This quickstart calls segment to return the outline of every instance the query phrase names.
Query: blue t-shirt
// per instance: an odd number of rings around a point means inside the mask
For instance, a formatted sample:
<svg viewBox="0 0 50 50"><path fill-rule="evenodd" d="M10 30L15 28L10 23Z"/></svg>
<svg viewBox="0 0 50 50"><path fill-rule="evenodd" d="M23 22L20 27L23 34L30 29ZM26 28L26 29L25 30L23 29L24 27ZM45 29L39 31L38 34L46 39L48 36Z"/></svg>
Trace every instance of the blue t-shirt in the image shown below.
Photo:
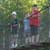
<svg viewBox="0 0 50 50"><path fill-rule="evenodd" d="M26 30L30 29L29 20L30 19L25 18L24 21L24 30Z"/></svg>

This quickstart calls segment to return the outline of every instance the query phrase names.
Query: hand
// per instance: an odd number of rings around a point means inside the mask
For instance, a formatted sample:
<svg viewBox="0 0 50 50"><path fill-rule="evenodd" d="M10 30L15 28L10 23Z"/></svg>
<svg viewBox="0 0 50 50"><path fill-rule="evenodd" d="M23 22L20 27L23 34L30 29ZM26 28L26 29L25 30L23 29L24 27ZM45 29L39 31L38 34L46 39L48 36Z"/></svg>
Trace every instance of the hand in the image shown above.
<svg viewBox="0 0 50 50"><path fill-rule="evenodd" d="M37 17L37 15L33 15L33 17Z"/></svg>
<svg viewBox="0 0 50 50"><path fill-rule="evenodd" d="M7 24L10 25L10 23Z"/></svg>

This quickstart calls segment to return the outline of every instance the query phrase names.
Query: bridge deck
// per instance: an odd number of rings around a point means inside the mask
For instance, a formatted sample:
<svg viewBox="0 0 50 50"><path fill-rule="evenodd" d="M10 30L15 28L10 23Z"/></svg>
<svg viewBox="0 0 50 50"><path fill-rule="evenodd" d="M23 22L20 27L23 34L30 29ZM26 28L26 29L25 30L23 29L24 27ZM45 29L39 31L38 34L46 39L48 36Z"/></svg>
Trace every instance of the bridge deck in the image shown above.
<svg viewBox="0 0 50 50"><path fill-rule="evenodd" d="M49 48L50 47L50 43L39 43L41 44L34 45L24 46L17 48L12 48L12 50L27 50L39 48L44 48L48 47Z"/></svg>

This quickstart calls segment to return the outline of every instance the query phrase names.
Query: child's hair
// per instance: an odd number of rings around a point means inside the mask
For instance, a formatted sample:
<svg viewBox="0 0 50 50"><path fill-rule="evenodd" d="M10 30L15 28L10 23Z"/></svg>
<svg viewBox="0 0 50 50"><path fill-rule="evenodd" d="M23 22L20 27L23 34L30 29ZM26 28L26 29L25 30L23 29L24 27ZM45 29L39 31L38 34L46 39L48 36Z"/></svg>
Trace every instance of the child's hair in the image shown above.
<svg viewBox="0 0 50 50"><path fill-rule="evenodd" d="M31 7L37 7L37 4L35 4Z"/></svg>

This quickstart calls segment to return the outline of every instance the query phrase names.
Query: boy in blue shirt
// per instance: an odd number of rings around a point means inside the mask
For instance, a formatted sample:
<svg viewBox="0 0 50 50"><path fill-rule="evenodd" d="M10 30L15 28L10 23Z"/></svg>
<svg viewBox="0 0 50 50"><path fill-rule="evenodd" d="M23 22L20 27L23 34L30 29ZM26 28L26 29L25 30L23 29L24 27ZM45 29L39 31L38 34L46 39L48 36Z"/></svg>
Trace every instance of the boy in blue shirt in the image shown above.
<svg viewBox="0 0 50 50"><path fill-rule="evenodd" d="M24 32L25 38L27 40L25 40L27 44L29 42L29 38L28 40L30 34L30 30L29 19L29 13L27 13L24 18L24 22L23 20L24 26Z"/></svg>

